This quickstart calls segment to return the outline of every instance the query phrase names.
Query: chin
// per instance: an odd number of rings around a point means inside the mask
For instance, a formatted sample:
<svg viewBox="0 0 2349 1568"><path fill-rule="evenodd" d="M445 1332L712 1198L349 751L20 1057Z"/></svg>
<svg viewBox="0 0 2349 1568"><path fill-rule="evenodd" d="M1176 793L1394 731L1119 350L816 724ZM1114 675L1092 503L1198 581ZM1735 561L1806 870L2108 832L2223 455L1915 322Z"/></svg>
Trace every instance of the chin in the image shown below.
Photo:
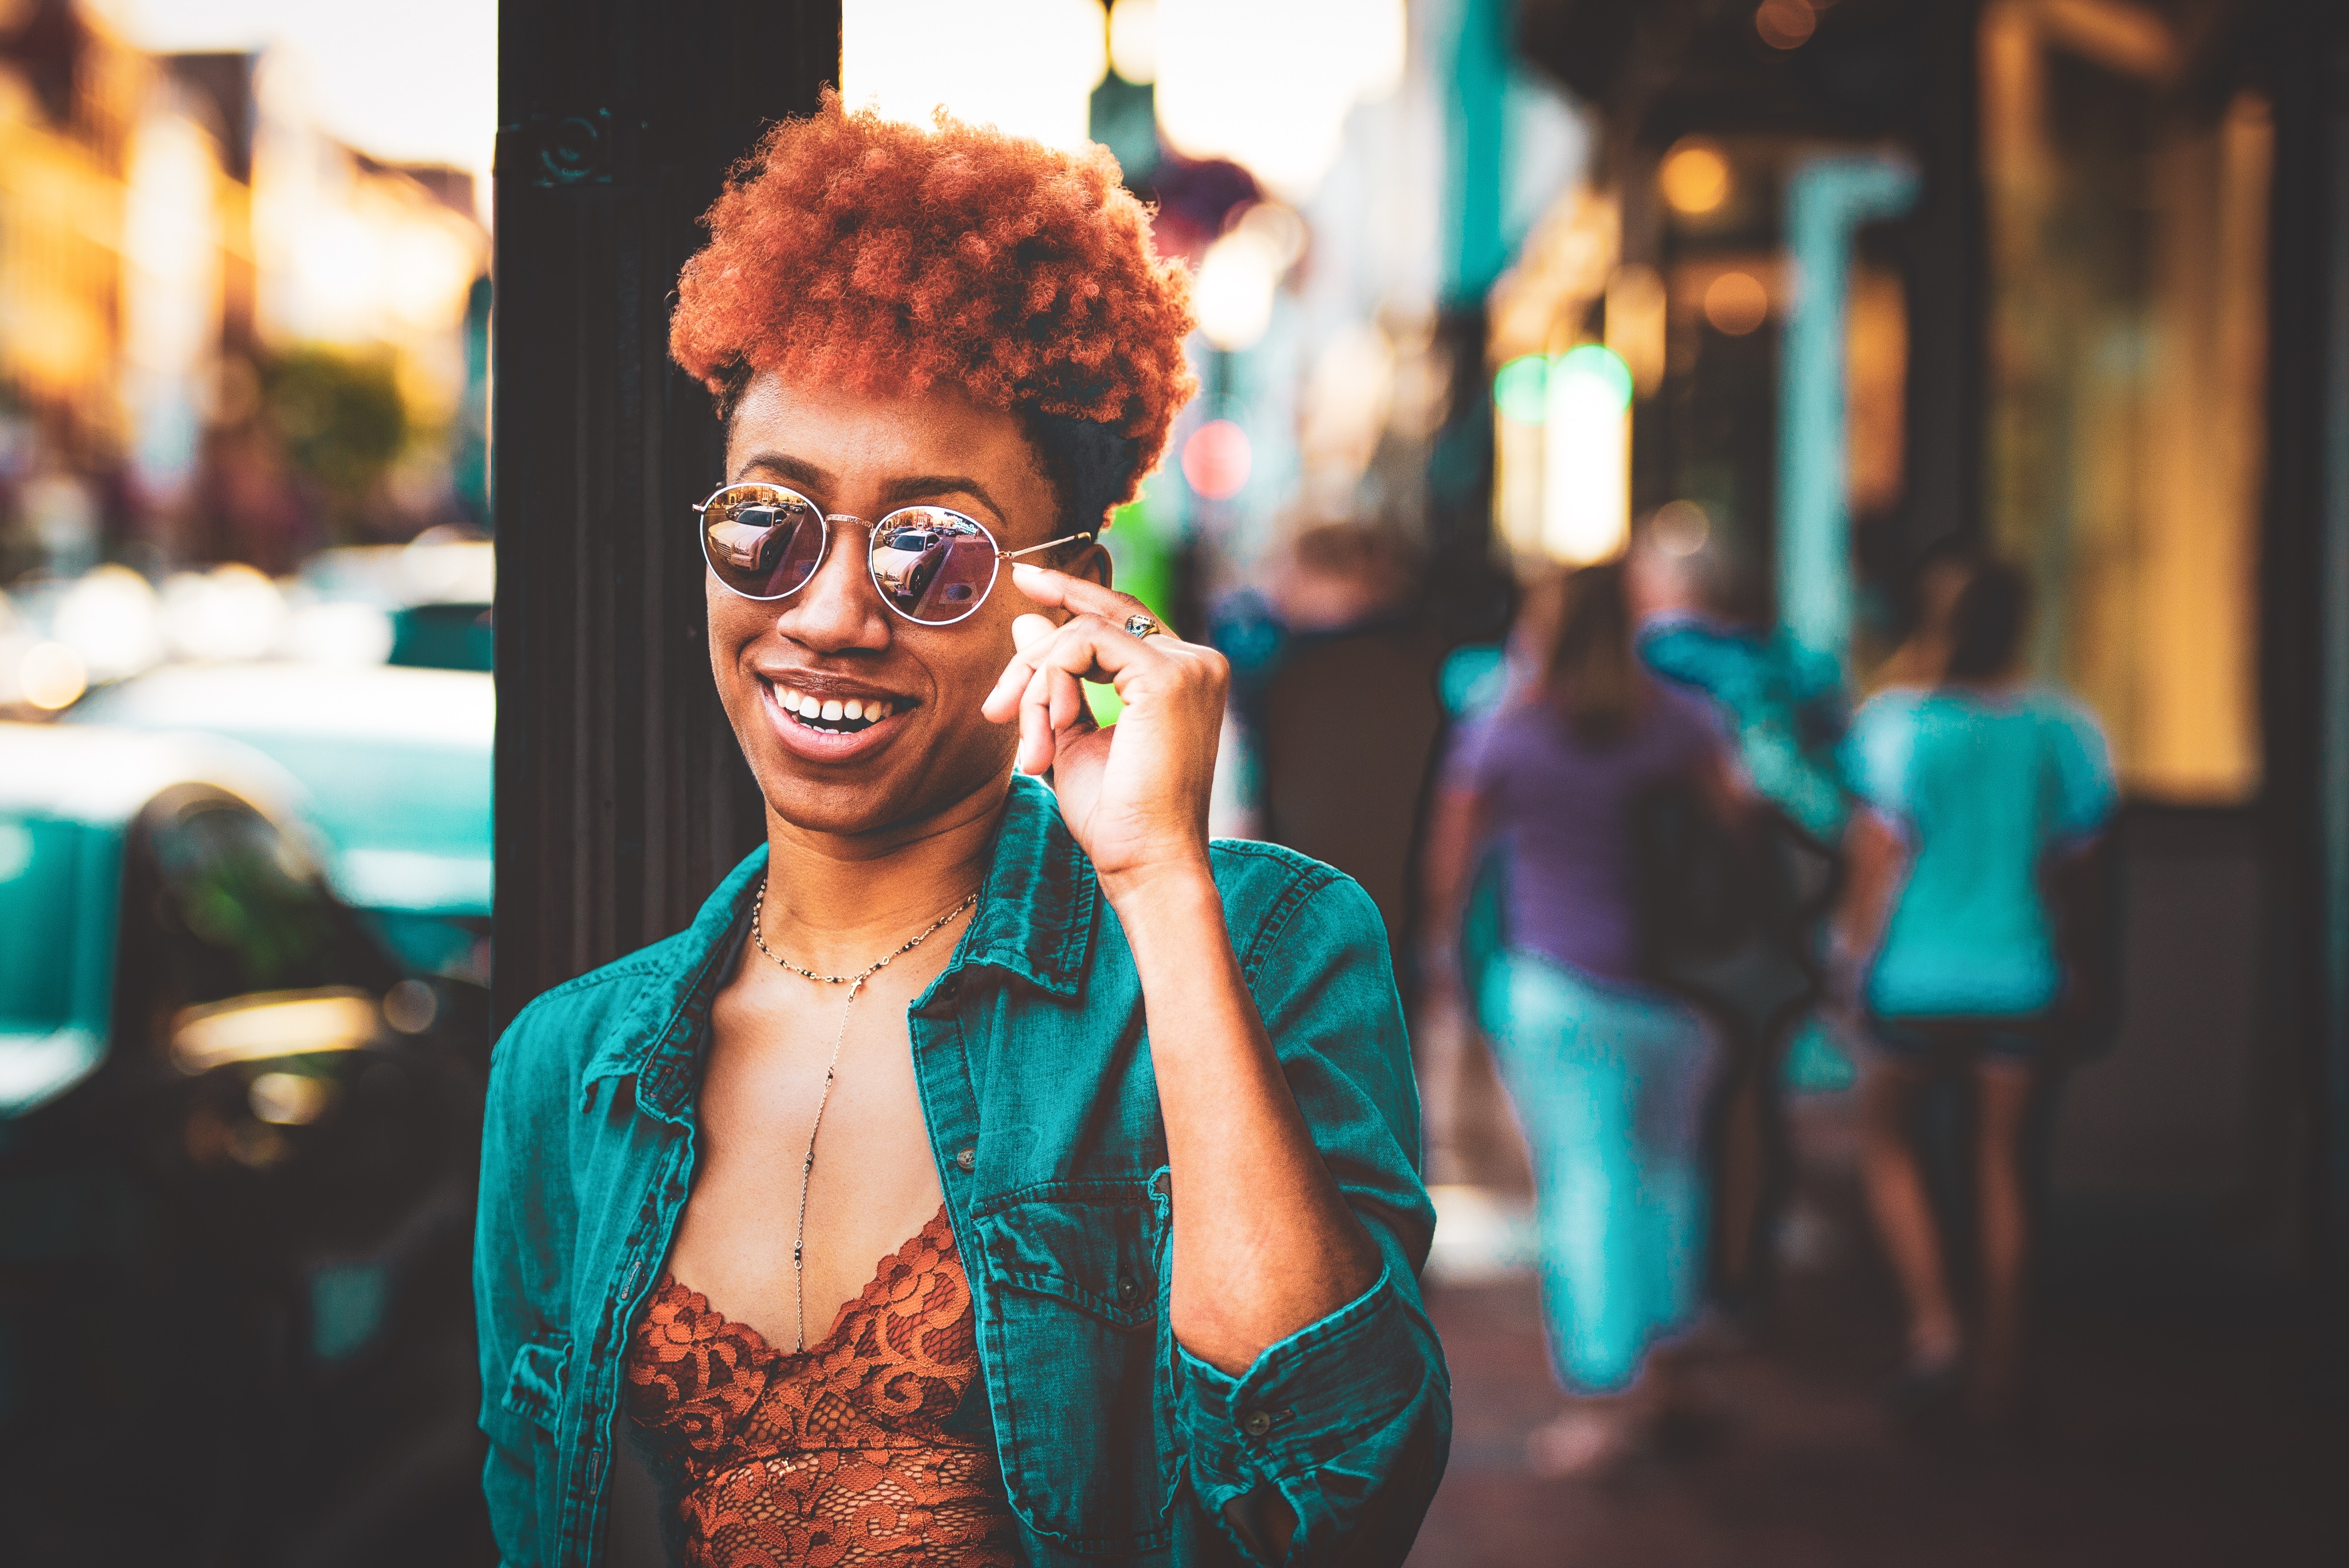
<svg viewBox="0 0 2349 1568"><path fill-rule="evenodd" d="M771 815L802 831L833 836L860 836L917 823L952 807L990 784L1009 779L1014 754L1014 737L940 735L926 703L885 712L879 719L827 727L800 722L781 705L777 692L753 680L746 713L733 712L734 729Z"/></svg>

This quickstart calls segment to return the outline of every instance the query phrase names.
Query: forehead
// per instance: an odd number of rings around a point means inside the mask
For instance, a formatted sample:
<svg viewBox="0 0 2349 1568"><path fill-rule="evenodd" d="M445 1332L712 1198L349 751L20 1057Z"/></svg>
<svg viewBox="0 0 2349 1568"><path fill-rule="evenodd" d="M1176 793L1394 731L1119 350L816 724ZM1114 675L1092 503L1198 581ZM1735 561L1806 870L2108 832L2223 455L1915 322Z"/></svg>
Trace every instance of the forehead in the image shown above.
<svg viewBox="0 0 2349 1568"><path fill-rule="evenodd" d="M852 510L895 498L894 488L911 481L968 479L1006 512L1025 514L1049 509L1049 491L1019 421L1009 412L981 406L946 388L913 397L810 385L769 371L752 379L733 411L728 429L729 477L739 476L748 467L783 462L819 472L837 492L823 498L832 508Z"/></svg>

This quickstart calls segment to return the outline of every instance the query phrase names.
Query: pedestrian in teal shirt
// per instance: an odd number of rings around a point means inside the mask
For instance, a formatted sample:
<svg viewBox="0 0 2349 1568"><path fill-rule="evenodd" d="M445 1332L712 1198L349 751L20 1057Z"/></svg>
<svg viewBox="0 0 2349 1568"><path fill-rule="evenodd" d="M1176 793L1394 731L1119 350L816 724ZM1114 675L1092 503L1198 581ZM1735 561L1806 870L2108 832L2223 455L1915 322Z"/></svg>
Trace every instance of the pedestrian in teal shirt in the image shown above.
<svg viewBox="0 0 2349 1568"><path fill-rule="evenodd" d="M1416 1284L1432 1233L1409 1053L1378 909L1352 881L1286 849L1207 841L1204 824L1229 671L1112 588L1099 532L1157 461L1189 379L1187 286L1103 153L1063 154L985 129L896 127L828 101L815 119L778 126L710 213L712 242L682 277L671 350L728 412L727 483L679 522L700 535L715 684L767 804L768 841L719 886L689 929L541 996L507 1030L493 1056L476 1261L489 1503L504 1562L566 1568L600 1560L619 1442L650 1468L675 1563L1401 1563L1449 1449L1449 1381ZM1112 683L1124 705L1113 730L1096 728L1079 680Z"/></svg>
<svg viewBox="0 0 2349 1568"><path fill-rule="evenodd" d="M1862 800L1847 842L1851 873L1837 929L1836 985L1869 1045L1861 1075L1862 1169L1872 1211L1909 1307L1909 1356L1895 1391L1905 1403L1928 1403L1965 1385L1973 1414L1995 1424L2014 1413L2024 1357L2032 1213L2023 1155L2034 1102L2052 1081L2066 1033L2067 974L2049 888L2068 858L2085 853L2108 825L2118 797L2106 742L2092 719L2074 702L2023 680L2017 663L2028 610L2027 583L2013 566L1981 562L1953 600L1945 670L1933 688L1888 691L1861 708L1847 742L1849 774ZM1912 1124L1924 1089L1954 1075L1972 1087L1978 1308L1968 1324L1946 1275L1941 1240Z"/></svg>

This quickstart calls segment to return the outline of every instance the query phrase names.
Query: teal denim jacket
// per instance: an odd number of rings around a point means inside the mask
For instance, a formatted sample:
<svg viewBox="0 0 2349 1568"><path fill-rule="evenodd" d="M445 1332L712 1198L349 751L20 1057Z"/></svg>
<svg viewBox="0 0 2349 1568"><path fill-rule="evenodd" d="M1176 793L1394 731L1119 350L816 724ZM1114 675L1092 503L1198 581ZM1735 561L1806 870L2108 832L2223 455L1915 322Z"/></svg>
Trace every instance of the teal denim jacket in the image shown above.
<svg viewBox="0 0 2349 1568"><path fill-rule="evenodd" d="M1361 888L1331 868L1268 844L1217 843L1211 855L1236 953L1314 1139L1384 1263L1363 1296L1269 1347L1237 1378L1189 1355L1168 1330L1170 1262L1165 1144L1135 967L1119 925L1044 787L1017 778L978 907L946 969L906 1014L926 1126L976 1306L982 1372L954 1422L992 1436L1029 1563L1401 1563L1442 1473L1451 1435L1448 1374L1417 1287L1434 1218L1419 1177L1415 1085L1380 918ZM662 1266L693 1179L697 1090L710 1002L739 950L762 849L730 874L688 930L543 994L523 1011L495 1048L489 1095L475 1272L490 1511L505 1564L565 1568L600 1557L628 1334ZM1299 1521L1285 1555L1267 1552L1258 1527L1269 1488ZM679 1478L655 1469L670 1529Z"/></svg>

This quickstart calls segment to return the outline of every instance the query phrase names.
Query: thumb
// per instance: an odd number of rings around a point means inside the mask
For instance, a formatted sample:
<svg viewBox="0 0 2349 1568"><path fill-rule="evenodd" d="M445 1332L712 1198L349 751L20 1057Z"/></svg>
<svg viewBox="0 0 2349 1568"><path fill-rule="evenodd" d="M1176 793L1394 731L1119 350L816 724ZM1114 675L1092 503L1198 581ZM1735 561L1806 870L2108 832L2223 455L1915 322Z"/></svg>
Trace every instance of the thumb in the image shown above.
<svg viewBox="0 0 2349 1568"><path fill-rule="evenodd" d="M1033 613L1024 613L1016 618L1011 628L1016 649L1023 654L1041 640L1049 637L1056 628L1055 624L1045 616Z"/></svg>

